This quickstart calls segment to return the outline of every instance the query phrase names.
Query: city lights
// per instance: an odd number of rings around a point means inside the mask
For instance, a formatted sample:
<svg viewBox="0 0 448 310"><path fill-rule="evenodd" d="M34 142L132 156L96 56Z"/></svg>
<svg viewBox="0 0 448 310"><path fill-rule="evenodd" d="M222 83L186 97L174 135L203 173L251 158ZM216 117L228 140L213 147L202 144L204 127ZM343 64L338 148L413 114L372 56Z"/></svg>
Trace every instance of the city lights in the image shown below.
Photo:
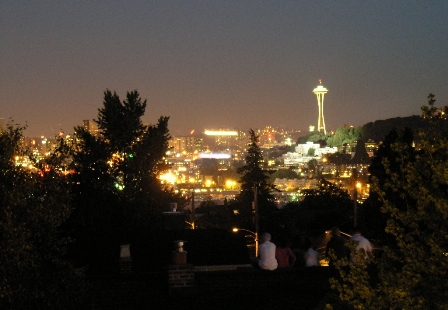
<svg viewBox="0 0 448 310"><path fill-rule="evenodd" d="M226 188L232 190L234 189L237 183L236 181L232 180L227 180L226 183Z"/></svg>
<svg viewBox="0 0 448 310"><path fill-rule="evenodd" d="M204 133L205 135L212 136L237 136L238 134L238 132L237 131L213 130L205 130Z"/></svg>
<svg viewBox="0 0 448 310"><path fill-rule="evenodd" d="M211 152L213 153L199 153L198 156L199 158L206 159L229 159L231 158L231 154L229 153L217 153Z"/></svg>
<svg viewBox="0 0 448 310"><path fill-rule="evenodd" d="M160 181L161 179L162 184L175 184L177 179L177 178L172 172L168 172L164 174L161 174L159 177Z"/></svg>

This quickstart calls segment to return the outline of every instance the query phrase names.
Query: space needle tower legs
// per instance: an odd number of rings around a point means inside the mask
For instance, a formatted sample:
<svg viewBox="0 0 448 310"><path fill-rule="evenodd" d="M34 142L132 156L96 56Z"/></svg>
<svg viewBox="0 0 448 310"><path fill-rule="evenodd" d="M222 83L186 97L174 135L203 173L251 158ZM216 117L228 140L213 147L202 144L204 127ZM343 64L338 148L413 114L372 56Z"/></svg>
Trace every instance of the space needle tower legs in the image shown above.
<svg viewBox="0 0 448 310"><path fill-rule="evenodd" d="M313 91L313 92L317 97L319 114L318 117L318 126L317 128L318 132L322 132L326 135L325 123L324 118L323 110L324 96L328 91L322 84L322 80L319 80L319 84Z"/></svg>

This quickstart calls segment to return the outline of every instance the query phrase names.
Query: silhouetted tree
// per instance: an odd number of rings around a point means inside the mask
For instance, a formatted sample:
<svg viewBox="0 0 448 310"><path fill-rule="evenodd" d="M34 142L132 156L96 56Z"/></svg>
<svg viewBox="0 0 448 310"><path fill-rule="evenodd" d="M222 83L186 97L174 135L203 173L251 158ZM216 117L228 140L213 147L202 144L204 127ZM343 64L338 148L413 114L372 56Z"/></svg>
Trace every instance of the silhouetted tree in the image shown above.
<svg viewBox="0 0 448 310"><path fill-rule="evenodd" d="M272 184L277 178L282 179L292 179L299 178L299 176L294 170L290 169L279 169L270 175L270 180Z"/></svg>
<svg viewBox="0 0 448 310"><path fill-rule="evenodd" d="M368 169L372 183L372 178L376 179L380 186L384 188L385 183L389 181L386 169L396 172L400 171L400 163L396 160L400 155L400 151L393 148L395 144L406 145L407 149L411 149L414 142L414 136L411 129L407 128L399 132L395 128L384 138L376 153L376 156L372 158L371 164ZM382 203L376 191L372 191L360 210L359 219L361 224L365 229L367 234L376 240L377 243L380 242L379 246L392 242L394 245L394 240L390 234L385 231L387 221L389 215L381 211ZM390 200L396 200L398 204L401 199L398 195L395 195L393 189L388 189L387 194ZM388 162L389 168L386 168L384 162Z"/></svg>
<svg viewBox="0 0 448 310"><path fill-rule="evenodd" d="M358 138L356 146L355 149L355 153L353 157L350 162L354 164L367 164L371 162L371 160L368 154L366 149L364 140L362 138Z"/></svg>
<svg viewBox="0 0 448 310"><path fill-rule="evenodd" d="M103 108L98 109L98 120L94 121L98 124L98 127L112 152L126 152L138 138L142 136L144 129L141 119L145 112L146 106L146 100L142 101L139 94L136 90L127 93L126 99L122 103L119 97L114 91L113 95L110 90L105 90L104 95Z"/></svg>
<svg viewBox="0 0 448 310"><path fill-rule="evenodd" d="M330 163L338 165L346 165L350 163L351 155L349 154L339 153L335 153L333 154L329 154L327 158Z"/></svg>
<svg viewBox="0 0 448 310"><path fill-rule="evenodd" d="M311 234L312 233L324 232L334 226L337 226L341 228L349 226L352 221L352 202L348 193L340 187L322 178L319 181L319 185L317 189L309 189L303 190L304 197L299 206L303 215L302 218L302 226L306 227L306 231ZM303 218L308 218L305 221Z"/></svg>
<svg viewBox="0 0 448 310"><path fill-rule="evenodd" d="M268 220L268 214L276 210L273 201L273 196L270 191L274 188L269 182L269 175L262 168L263 155L258 145L259 141L259 137L251 128L249 132L250 138L250 143L247 152L245 164L236 171L241 175L240 181L241 187L241 191L237 198L240 206L240 211L242 216L247 219L251 218L252 210L252 203L254 200L254 188L257 187L257 199L260 218L260 225L263 225L264 222Z"/></svg>
<svg viewBox="0 0 448 310"><path fill-rule="evenodd" d="M66 258L66 248L70 241L61 231L61 227L70 215L71 209L71 199L67 180L57 170L50 166L46 166L44 171L33 170L14 165L14 156L23 156L28 158L29 154L20 145L24 128L8 124L7 130L0 132L0 272L1 276L0 285L0 309L80 309L86 306L86 287L83 270L75 268Z"/></svg>
<svg viewBox="0 0 448 310"><path fill-rule="evenodd" d="M160 117L156 125L143 125L141 119L145 112L146 102L141 99L137 91L128 92L125 100L121 102L117 94L106 90L104 94L104 107L99 110L97 123L101 134L95 135L80 127L75 128L75 143L72 148L72 167L76 173L72 176L75 210L71 223L80 241L77 253L86 253L81 260L96 257L97 268L108 269L116 257L119 244L148 234L148 230L159 230L162 226L162 211L167 210L170 202L180 200L168 189L163 187L157 176L167 168L163 159L168 148L169 133L168 128L168 117Z"/></svg>
<svg viewBox="0 0 448 310"><path fill-rule="evenodd" d="M422 131L422 130L427 131L428 129L428 123L419 115L415 115L407 117L401 117L391 118L383 120L377 120L373 122L370 122L362 126L362 136L366 141L371 139L377 142L381 141L390 131L394 130L401 131L408 128L415 132ZM418 136L414 137L418 140Z"/></svg>
<svg viewBox="0 0 448 310"><path fill-rule="evenodd" d="M337 226L346 231L351 225L353 220L352 215L352 204L349 194L344 190L338 186L324 179L320 179L318 188L314 189L308 189L303 191L304 197L302 201L298 202L289 202L281 209L281 217L277 219L282 227L282 234L292 239L307 237L312 237L320 235L334 226Z"/></svg>
<svg viewBox="0 0 448 310"><path fill-rule="evenodd" d="M200 207L195 210L196 215L200 215L196 222L196 226L201 229L223 229L228 231L235 226L236 217L233 212L233 208L228 205L218 205L212 201L203 201L200 205Z"/></svg>

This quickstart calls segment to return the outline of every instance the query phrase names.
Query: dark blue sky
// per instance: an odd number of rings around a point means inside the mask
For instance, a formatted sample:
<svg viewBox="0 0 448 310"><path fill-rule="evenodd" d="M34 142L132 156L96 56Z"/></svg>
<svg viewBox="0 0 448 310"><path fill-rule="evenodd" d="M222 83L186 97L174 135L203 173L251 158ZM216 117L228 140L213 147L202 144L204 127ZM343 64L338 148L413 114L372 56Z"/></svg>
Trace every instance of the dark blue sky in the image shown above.
<svg viewBox="0 0 448 310"><path fill-rule="evenodd" d="M188 134L194 128L198 133L206 128L228 127L246 131L268 125L307 130L309 125L317 125L317 101L312 91L320 78L329 91L325 98L324 111L327 130L335 129L344 124L360 125L375 120L419 114L429 92L436 93L437 105L448 105L448 1L156 1L4 1L0 2L0 117L29 125L25 135L51 137L60 130L69 133L85 119L94 119L102 105L103 91L108 88L124 98L127 91L136 89L149 101L143 121L155 123L160 116L170 116L169 128L174 135Z"/></svg>

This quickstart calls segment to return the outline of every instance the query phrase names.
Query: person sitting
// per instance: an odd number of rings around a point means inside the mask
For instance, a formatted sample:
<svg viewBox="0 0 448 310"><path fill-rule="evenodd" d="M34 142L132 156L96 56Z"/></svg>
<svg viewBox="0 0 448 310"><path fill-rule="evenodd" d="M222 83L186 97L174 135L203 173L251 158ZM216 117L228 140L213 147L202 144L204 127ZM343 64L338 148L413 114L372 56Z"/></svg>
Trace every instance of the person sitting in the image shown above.
<svg viewBox="0 0 448 310"><path fill-rule="evenodd" d="M363 236L361 234L361 229L357 228L355 228L354 233L350 240L358 243L355 251L364 250L365 255L365 259L368 259L372 254L372 246L369 240Z"/></svg>
<svg viewBox="0 0 448 310"><path fill-rule="evenodd" d="M326 249L326 255L329 259L330 265L331 267L334 263L334 261L330 256L329 258L329 253L330 249L333 250L337 260L340 259L349 257L349 249L345 246L345 242L343 238L341 237L339 228L335 227L333 227L331 233L331 238L327 244Z"/></svg>
<svg viewBox="0 0 448 310"><path fill-rule="evenodd" d="M286 268L294 266L294 265L296 261L296 256L293 251L292 251L288 242L286 238L282 236L280 236L277 241L277 245L275 256L278 263L278 268Z"/></svg>
<svg viewBox="0 0 448 310"><path fill-rule="evenodd" d="M268 233L264 233L261 237L262 242L259 247L259 259L258 264L261 269L268 270L273 270L277 269L278 265L278 263L275 257L276 249L276 248L275 244L271 242L271 235Z"/></svg>
<svg viewBox="0 0 448 310"><path fill-rule="evenodd" d="M315 249L312 244L312 242L308 240L306 244L307 251L304 254L304 259L307 267L315 266L319 266L319 252L315 250Z"/></svg>

